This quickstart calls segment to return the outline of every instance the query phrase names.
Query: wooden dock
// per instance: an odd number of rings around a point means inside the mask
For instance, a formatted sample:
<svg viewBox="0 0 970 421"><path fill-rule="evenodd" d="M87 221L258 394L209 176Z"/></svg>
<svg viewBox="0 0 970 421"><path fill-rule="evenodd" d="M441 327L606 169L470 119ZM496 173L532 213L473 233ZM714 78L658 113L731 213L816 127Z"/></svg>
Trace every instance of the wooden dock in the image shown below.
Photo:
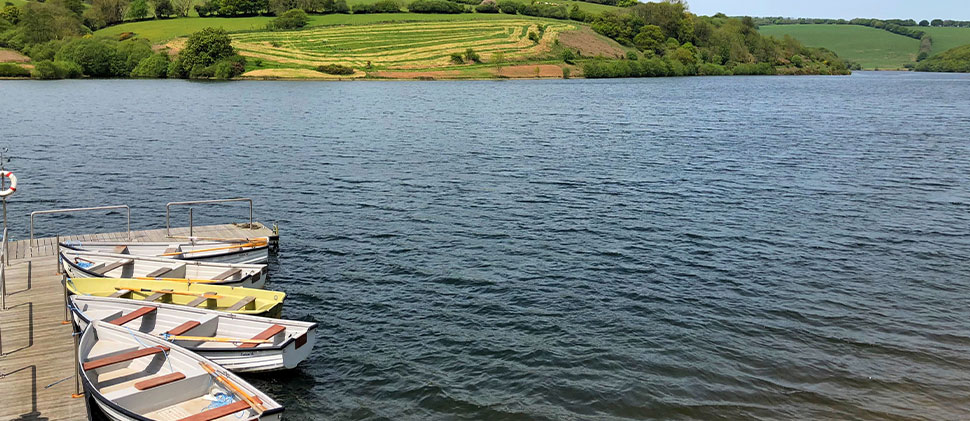
<svg viewBox="0 0 970 421"><path fill-rule="evenodd" d="M6 309L0 309L0 420L69 420L88 419L83 398L72 398L75 389L72 326L66 323L61 281L55 256L56 242L54 237L42 239L13 241L8 244L10 263L6 268ZM251 229L245 225L231 224L193 227L193 235L199 237L241 238L272 236L273 231L257 223ZM127 240L127 232L61 236L61 241L84 241ZM132 241L172 241L163 229L130 232ZM172 236L188 236L189 228L172 228Z"/></svg>

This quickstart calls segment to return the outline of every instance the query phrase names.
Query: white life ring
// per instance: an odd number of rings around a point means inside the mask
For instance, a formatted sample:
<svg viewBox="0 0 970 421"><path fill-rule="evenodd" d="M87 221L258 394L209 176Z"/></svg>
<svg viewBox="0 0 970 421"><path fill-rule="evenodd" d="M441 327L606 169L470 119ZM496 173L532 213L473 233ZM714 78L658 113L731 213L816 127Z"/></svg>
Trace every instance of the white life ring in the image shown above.
<svg viewBox="0 0 970 421"><path fill-rule="evenodd" d="M16 191L17 185L17 179L15 175L10 171L0 173L0 177L5 177L10 179L10 186L6 190L0 191L0 197L6 197L12 194Z"/></svg>

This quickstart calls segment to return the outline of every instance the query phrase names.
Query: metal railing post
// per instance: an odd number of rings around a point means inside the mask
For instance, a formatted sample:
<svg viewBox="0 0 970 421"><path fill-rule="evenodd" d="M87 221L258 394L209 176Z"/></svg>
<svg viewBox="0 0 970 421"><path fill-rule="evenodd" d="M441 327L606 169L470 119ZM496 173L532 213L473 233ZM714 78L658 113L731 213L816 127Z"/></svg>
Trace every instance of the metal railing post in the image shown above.
<svg viewBox="0 0 970 421"><path fill-rule="evenodd" d="M166 235L171 237L170 227L170 208L173 206L203 204L215 204L231 202L248 202L250 211L249 224L250 229L252 229L254 221L253 204L253 200L250 198L233 198L229 199L200 200L196 201L171 202L166 204ZM192 222L191 220L192 210L190 207L190 237L192 234Z"/></svg>
<svg viewBox="0 0 970 421"><path fill-rule="evenodd" d="M7 228L4 226L2 237L2 245L0 245L0 252L3 256L0 256L0 309L6 310L5 301L6 291L5 280L6 268L9 264L7 242Z"/></svg>
<svg viewBox="0 0 970 421"><path fill-rule="evenodd" d="M129 205L114 205L112 206L105 206L82 208L60 209L36 211L30 213L30 240L29 244L32 249L35 245L34 240L34 215L74 212L117 209L126 209L127 225L127 231L128 239L131 240L131 213Z"/></svg>
<svg viewBox="0 0 970 421"><path fill-rule="evenodd" d="M55 258L56 270L56 274L60 275L61 273L60 252L59 254L60 242L60 237L58 234L55 239L55 252L54 254Z"/></svg>
<svg viewBox="0 0 970 421"><path fill-rule="evenodd" d="M193 236L194 231L193 218L193 208L189 207L189 221L190 237Z"/></svg>

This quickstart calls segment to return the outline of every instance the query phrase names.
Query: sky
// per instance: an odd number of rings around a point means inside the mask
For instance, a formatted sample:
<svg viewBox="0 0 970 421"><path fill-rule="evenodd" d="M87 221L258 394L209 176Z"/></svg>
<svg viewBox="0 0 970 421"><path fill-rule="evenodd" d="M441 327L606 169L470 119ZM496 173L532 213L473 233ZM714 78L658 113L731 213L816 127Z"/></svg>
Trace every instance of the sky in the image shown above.
<svg viewBox="0 0 970 421"><path fill-rule="evenodd" d="M712 15L720 11L731 16L773 16L796 17L837 18L849 19L858 17L887 19L894 18L919 20L924 19L931 20L935 18L961 20L970 20L970 1L964 0L780 0L687 0L691 12L700 15Z"/></svg>

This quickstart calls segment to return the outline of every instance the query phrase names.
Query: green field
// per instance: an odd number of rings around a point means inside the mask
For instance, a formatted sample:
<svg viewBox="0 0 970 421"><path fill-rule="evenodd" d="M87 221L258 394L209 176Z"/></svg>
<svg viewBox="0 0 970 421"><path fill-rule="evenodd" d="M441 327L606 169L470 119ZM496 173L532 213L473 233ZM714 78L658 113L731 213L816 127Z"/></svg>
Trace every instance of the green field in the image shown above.
<svg viewBox="0 0 970 421"><path fill-rule="evenodd" d="M95 36L115 37L125 32L134 32L138 37L147 39L154 43L164 42L182 36L187 36L206 27L220 27L230 32L253 31L264 30L267 23L271 21L272 17L259 16L255 17L221 18L216 17L202 18L195 17L126 23L105 28L95 32ZM357 25L379 23L449 21L482 21L508 19L511 15L495 14L459 14L455 15L435 14L399 13L395 14L363 14L359 15L347 14L311 15L309 26Z"/></svg>
<svg viewBox="0 0 970 421"><path fill-rule="evenodd" d="M970 28L940 27L922 27L918 28L928 33L933 39L933 43L932 54L938 54L953 48L965 45L970 44Z"/></svg>
<svg viewBox="0 0 970 421"><path fill-rule="evenodd" d="M233 35L233 45L242 55L266 61L307 68L328 64L339 64L361 69L370 64L372 69L425 69L449 66L451 53L462 53L471 47L487 61L496 53L501 53L510 61L537 57L549 51L559 32L578 28L575 24L559 21L549 22L506 15L504 19L446 21L430 23L393 23L374 25L328 26L295 31L242 33ZM536 43L526 38L529 32L540 32L539 25L545 26L540 42Z"/></svg>
<svg viewBox="0 0 970 421"><path fill-rule="evenodd" d="M823 47L834 51L841 57L860 64L865 69L903 69L906 64L915 62L920 41L878 29L863 26L853 25L807 24L803 25L773 25L763 26L758 30L763 34L780 38L788 34L810 47Z"/></svg>

